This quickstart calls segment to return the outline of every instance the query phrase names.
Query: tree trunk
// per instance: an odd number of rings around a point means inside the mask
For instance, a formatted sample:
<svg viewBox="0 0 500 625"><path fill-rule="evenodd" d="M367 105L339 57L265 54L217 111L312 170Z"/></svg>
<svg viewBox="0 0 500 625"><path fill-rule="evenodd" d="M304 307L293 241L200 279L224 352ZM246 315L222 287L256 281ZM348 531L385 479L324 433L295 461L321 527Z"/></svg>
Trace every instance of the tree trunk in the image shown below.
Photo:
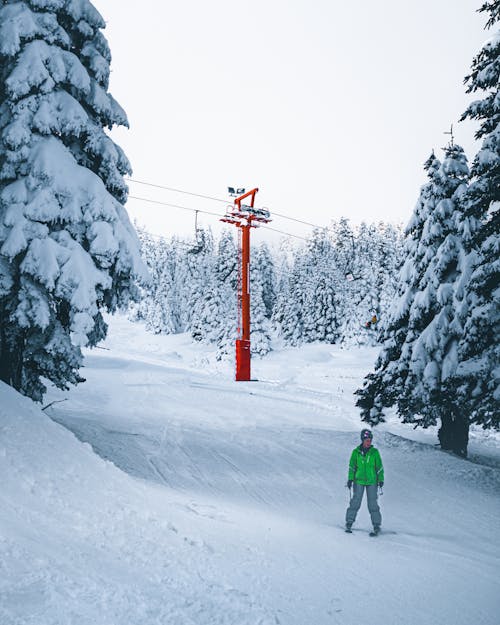
<svg viewBox="0 0 500 625"><path fill-rule="evenodd" d="M446 414L441 417L441 426L438 431L438 437L440 444L442 450L453 450L453 423L451 414Z"/></svg>
<svg viewBox="0 0 500 625"><path fill-rule="evenodd" d="M3 319L0 325L0 380L6 383L6 384L10 384L9 359L8 351L5 338L5 334L3 328Z"/></svg>
<svg viewBox="0 0 500 625"><path fill-rule="evenodd" d="M8 331L4 330L8 327L2 323L0 331L0 379L20 392L22 388L23 365L24 349L24 336L20 335L15 338L8 336Z"/></svg>
<svg viewBox="0 0 500 625"><path fill-rule="evenodd" d="M452 450L455 454L465 458L467 457L467 450L469 438L469 421L467 417L459 415L456 415L454 419L454 438Z"/></svg>
<svg viewBox="0 0 500 625"><path fill-rule="evenodd" d="M469 436L469 423L468 418L461 415L457 415L450 412L450 413L441 417L441 426L438 431L438 438L440 443L441 449L450 451L462 457L467 457L467 451Z"/></svg>

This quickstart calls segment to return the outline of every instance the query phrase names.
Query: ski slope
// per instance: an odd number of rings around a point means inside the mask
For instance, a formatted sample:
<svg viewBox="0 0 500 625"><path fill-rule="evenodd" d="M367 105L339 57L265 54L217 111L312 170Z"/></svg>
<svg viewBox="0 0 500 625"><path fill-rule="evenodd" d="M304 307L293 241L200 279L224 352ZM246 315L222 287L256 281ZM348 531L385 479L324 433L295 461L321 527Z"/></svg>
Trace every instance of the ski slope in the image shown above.
<svg viewBox="0 0 500 625"><path fill-rule="evenodd" d="M83 373L87 382L68 392L51 392L46 402L64 400L44 412L0 382L0 625L360 625L494 625L498 624L500 556L498 521L500 514L500 442L497 434L474 432L471 444L473 463L435 449L435 432L416 432L394 420L375 430L374 444L381 450L387 482L381 500L384 533L375 539L367 536L371 525L364 501L352 536L342 531L348 494L345 484L348 458L358 439L361 426L352 393L372 364L377 351L365 347L347 351L326 344L279 350L253 363L254 383L234 383L230 363L218 363L202 345L193 345L187 336L153 336L121 317L112 318L105 349L89 351Z"/></svg>

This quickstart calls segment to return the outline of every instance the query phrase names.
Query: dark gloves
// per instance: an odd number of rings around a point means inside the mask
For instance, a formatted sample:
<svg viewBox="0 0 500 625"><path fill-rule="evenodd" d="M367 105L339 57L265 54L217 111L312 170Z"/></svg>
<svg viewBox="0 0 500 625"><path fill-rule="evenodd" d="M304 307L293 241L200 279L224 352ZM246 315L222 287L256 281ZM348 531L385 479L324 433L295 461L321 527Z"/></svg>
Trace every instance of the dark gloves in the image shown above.
<svg viewBox="0 0 500 625"><path fill-rule="evenodd" d="M347 487L350 489L351 488L353 484L353 480L348 480L347 483Z"/></svg>
<svg viewBox="0 0 500 625"><path fill-rule="evenodd" d="M384 486L384 482L382 481L383 482L378 482L378 487L381 488Z"/></svg>

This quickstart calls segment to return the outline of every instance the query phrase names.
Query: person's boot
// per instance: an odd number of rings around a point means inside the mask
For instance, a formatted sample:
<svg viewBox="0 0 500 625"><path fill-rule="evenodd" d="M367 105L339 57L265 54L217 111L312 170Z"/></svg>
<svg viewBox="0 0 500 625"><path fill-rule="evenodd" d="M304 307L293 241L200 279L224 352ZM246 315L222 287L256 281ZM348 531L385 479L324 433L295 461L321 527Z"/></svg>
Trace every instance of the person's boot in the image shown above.
<svg viewBox="0 0 500 625"><path fill-rule="evenodd" d="M346 523L345 530L346 533L352 533L352 523Z"/></svg>
<svg viewBox="0 0 500 625"><path fill-rule="evenodd" d="M370 534L372 536L376 536L380 533L381 527L380 525L374 525L373 530Z"/></svg>

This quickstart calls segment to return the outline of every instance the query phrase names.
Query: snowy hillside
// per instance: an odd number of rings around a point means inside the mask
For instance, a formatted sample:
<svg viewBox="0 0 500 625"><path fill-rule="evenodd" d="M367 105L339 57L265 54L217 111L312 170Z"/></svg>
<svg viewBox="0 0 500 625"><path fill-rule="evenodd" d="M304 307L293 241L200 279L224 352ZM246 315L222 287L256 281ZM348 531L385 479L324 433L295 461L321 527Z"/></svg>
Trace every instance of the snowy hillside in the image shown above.
<svg viewBox="0 0 500 625"><path fill-rule="evenodd" d="M416 432L392 421L374 432L386 469L385 494L380 498L384 533L376 538L369 538L370 521L364 501L352 536L342 531L348 494L345 484L349 454L358 441L360 424L352 393L372 366L377 351L367 348L344 351L334 346L316 344L274 352L254 363L254 383L234 383L230 364L218 362L184 335L154 336L122 318L113 318L105 348L88 352L82 374L88 381L67 393L52 391L45 402L66 399L43 412L7 386L0 384L0 625L329 625L495 625L498 621L500 446L498 436L473 433L470 462L436 450L434 432Z"/></svg>

